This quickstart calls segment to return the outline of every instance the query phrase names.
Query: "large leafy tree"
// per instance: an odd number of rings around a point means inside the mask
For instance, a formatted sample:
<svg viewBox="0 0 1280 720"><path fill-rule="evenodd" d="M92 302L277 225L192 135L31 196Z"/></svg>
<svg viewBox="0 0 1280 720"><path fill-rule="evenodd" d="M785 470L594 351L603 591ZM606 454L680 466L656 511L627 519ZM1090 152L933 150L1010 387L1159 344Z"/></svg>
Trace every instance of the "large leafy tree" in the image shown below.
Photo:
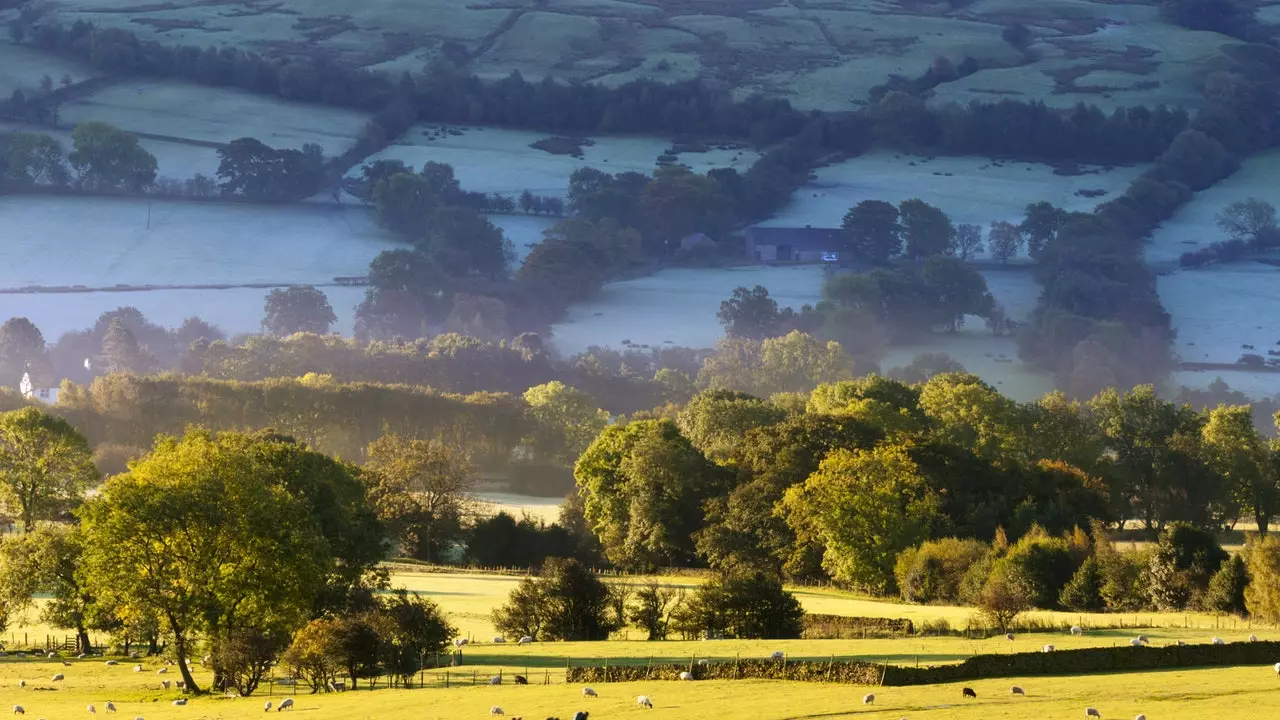
<svg viewBox="0 0 1280 720"><path fill-rule="evenodd" d="M51 368L44 337L41 332L31 321L24 317L11 317L0 326L0 386L17 387L24 372L29 373L35 382L49 382L51 373Z"/></svg>
<svg viewBox="0 0 1280 720"><path fill-rule="evenodd" d="M884 263L902 252L902 228L899 209L887 202L876 200L864 200L847 212L841 226L851 234L852 250L858 259L872 263Z"/></svg>
<svg viewBox="0 0 1280 720"><path fill-rule="evenodd" d="M1266 534L1271 517L1280 509L1280 475L1277 471L1272 451L1253 424L1251 407L1246 405L1230 406L1221 405L1208 412L1208 419L1202 430L1203 444L1209 467L1225 480L1227 495L1232 506L1240 511L1253 513L1259 533Z"/></svg>
<svg viewBox="0 0 1280 720"><path fill-rule="evenodd" d="M144 149L135 135L101 122L87 122L76 126L72 134L74 148L68 157L82 184L95 189L137 192L150 185L156 179L157 163L156 158Z"/></svg>
<svg viewBox="0 0 1280 720"><path fill-rule="evenodd" d="M148 456L134 463L128 472L112 477L82 511L87 585L91 592L113 595L126 613L159 615L174 639L179 670L189 689L200 691L186 662L196 635L221 636L239 630L292 631L321 609L324 599L367 571L381 551L377 525L364 503L363 489L345 466L279 437L193 431L181 439L162 437Z"/></svg>
<svg viewBox="0 0 1280 720"><path fill-rule="evenodd" d="M752 288L736 287L731 298L721 302L717 317L728 335L735 337L742 337L760 340L771 336L778 325L779 317L778 303L770 297L768 291L765 287L757 285Z"/></svg>
<svg viewBox="0 0 1280 720"><path fill-rule="evenodd" d="M539 456L567 467L572 465L583 451L587 448L609 421L609 413L596 407L596 402L589 394L558 381L554 381L527 389L523 397L528 406L528 414L533 423L533 431L527 441Z"/></svg>
<svg viewBox="0 0 1280 720"><path fill-rule="evenodd" d="M931 315L952 333L962 326L966 315L989 317L994 307L994 299L988 291L986 280L974 267L957 258L934 256L925 260L921 269L921 276L934 311Z"/></svg>
<svg viewBox="0 0 1280 720"><path fill-rule="evenodd" d="M379 514L393 536L423 559L436 560L446 544L461 533L461 523L470 501L469 493L476 482L470 464L455 448L422 440L413 440L397 435L385 435L370 445L367 451L366 476Z"/></svg>
<svg viewBox="0 0 1280 720"><path fill-rule="evenodd" d="M730 390L707 390L693 397L678 414L677 423L681 431L698 449L709 457L718 460L730 457L744 440L747 431L781 421L787 415L782 409L758 398L743 393Z"/></svg>
<svg viewBox="0 0 1280 720"><path fill-rule="evenodd" d="M649 420L606 428L578 460L574 470L579 494L584 499L586 520L599 539L609 560L624 567L647 568L690 563L693 553L691 534L703 525L702 503L726 490L728 475L705 458L679 431L673 422Z"/></svg>
<svg viewBox="0 0 1280 720"><path fill-rule="evenodd" d="M485 217L468 208L456 207L446 207L436 210L431 216L425 246L426 252L443 270L456 276L478 275L490 279L506 278L508 262L512 255L511 247L502 230L494 225Z"/></svg>
<svg viewBox="0 0 1280 720"><path fill-rule="evenodd" d="M320 191L327 179L322 147L313 143L306 144L300 149L275 149L253 138L239 138L217 151L220 160L217 175L221 180L221 192L226 195L235 195L262 202L296 201L309 197Z"/></svg>
<svg viewBox="0 0 1280 720"><path fill-rule="evenodd" d="M322 334L327 333L337 318L325 294L313 286L293 286L295 287L273 289L266 297L262 324L265 331L276 336L284 336L299 332Z"/></svg>
<svg viewBox="0 0 1280 720"><path fill-rule="evenodd" d="M424 238L429 228L429 221L433 211L443 203L432 181L424 176L405 172L392 175L377 182L373 190L373 197L378 223L395 232L415 240Z"/></svg>
<svg viewBox="0 0 1280 720"><path fill-rule="evenodd" d="M28 407L0 414L0 501L20 519L24 532L33 530L37 521L51 519L58 513L79 503L85 491L97 481L98 473L92 462L88 442L68 422L34 407Z"/></svg>
<svg viewBox="0 0 1280 720"><path fill-rule="evenodd" d="M942 210L915 198L900 202L899 209L906 256L917 260L936 255L949 255L955 252L956 230L948 216Z"/></svg>
<svg viewBox="0 0 1280 720"><path fill-rule="evenodd" d="M717 239L731 226L731 199L724 194L720 185L715 180L678 166L667 166L658 169L641 193L640 202L646 225L653 239L649 246L665 256L679 248L681 239L695 233L702 233Z"/></svg>
<svg viewBox="0 0 1280 720"><path fill-rule="evenodd" d="M804 612L795 596L786 591L777 576L758 571L740 571L720 574L698 588L673 614L672 625L687 637L728 637L744 639L787 639L800 637L804 627Z"/></svg>
<svg viewBox="0 0 1280 720"><path fill-rule="evenodd" d="M8 136L5 143L0 148L0 167L3 171L0 175L0 182L6 182L20 188L29 188L37 184L64 186L68 180L68 173L63 161L63 150L58 141L48 135L20 132Z"/></svg>
<svg viewBox="0 0 1280 720"><path fill-rule="evenodd" d="M526 635L540 640L606 640L611 632L618 628L616 613L612 610L610 589L588 569L573 559L551 559L546 562L540 577L526 579L512 591L507 603L493 611L494 624L500 631L518 637Z"/></svg>
<svg viewBox="0 0 1280 720"><path fill-rule="evenodd" d="M885 593L893 589L895 561L899 553L927 538L938 514L939 498L927 484L918 467L902 446L885 444L870 450L836 450L823 460L817 472L810 476L803 485L789 489L785 499L788 520L794 527L815 533L825 546L823 565L836 579L875 593Z"/></svg>
<svg viewBox="0 0 1280 720"><path fill-rule="evenodd" d="M12 612L29 606L35 593L46 593L51 599L42 605L40 619L53 626L75 631L79 650L86 653L90 646L88 631L99 615L94 596L86 588L82 569L83 539L78 529L66 526L47 526L21 536L10 537L0 544L0 603Z"/></svg>

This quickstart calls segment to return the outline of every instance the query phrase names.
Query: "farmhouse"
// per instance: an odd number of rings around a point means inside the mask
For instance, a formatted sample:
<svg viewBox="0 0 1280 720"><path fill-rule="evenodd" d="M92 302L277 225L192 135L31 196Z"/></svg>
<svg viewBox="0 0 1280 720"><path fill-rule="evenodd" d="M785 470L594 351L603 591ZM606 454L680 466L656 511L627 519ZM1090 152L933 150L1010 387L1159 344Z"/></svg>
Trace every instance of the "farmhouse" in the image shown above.
<svg viewBox="0 0 1280 720"><path fill-rule="evenodd" d="M56 404L59 392L59 388L55 387L51 388L47 387L36 387L31 378L29 373L24 372L23 376L20 382L19 388L21 396L25 399L32 400L37 400L46 404Z"/></svg>
<svg viewBox="0 0 1280 720"><path fill-rule="evenodd" d="M849 245L847 231L837 228L749 227L746 232L746 257L758 262L816 262L837 260L841 251Z"/></svg>

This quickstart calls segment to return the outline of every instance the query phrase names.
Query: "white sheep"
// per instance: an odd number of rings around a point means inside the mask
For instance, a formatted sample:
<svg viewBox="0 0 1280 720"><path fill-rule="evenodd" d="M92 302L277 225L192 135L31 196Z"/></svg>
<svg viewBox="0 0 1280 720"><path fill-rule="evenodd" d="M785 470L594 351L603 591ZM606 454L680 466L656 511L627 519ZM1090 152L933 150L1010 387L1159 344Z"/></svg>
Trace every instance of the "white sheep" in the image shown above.
<svg viewBox="0 0 1280 720"><path fill-rule="evenodd" d="M1086 717L1093 717L1100 718L1102 717L1099 711L1095 708L1091 707L1087 707L1085 710Z"/></svg>
<svg viewBox="0 0 1280 720"><path fill-rule="evenodd" d="M77 656L78 659L84 659L87 657L87 653L79 653Z"/></svg>
<svg viewBox="0 0 1280 720"><path fill-rule="evenodd" d="M1026 696L1025 690L1021 687L1015 685L1011 687L1011 695Z"/></svg>
<svg viewBox="0 0 1280 720"><path fill-rule="evenodd" d="M1279 662L1274 665L1274 670L1277 675L1280 675L1280 662Z"/></svg>
<svg viewBox="0 0 1280 720"><path fill-rule="evenodd" d="M145 719L141 716L135 716L134 720L143 720Z"/></svg>
<svg viewBox="0 0 1280 720"><path fill-rule="evenodd" d="M1252 634L1248 637L1249 642L1258 642L1258 638L1256 634Z"/></svg>
<svg viewBox="0 0 1280 720"><path fill-rule="evenodd" d="M1211 641L1213 645L1224 645L1225 641L1221 638L1217 637L1213 637Z"/></svg>
<svg viewBox="0 0 1280 720"><path fill-rule="evenodd" d="M57 682L65 680L65 677L63 673L56 673L51 679L52 682Z"/></svg>
<svg viewBox="0 0 1280 720"><path fill-rule="evenodd" d="M504 636L499 635L497 636L493 636L491 641L495 644L503 644L507 642Z"/></svg>
<svg viewBox="0 0 1280 720"><path fill-rule="evenodd" d="M117 711L116 707L113 702L109 701L105 703L105 712L115 712Z"/></svg>
<svg viewBox="0 0 1280 720"><path fill-rule="evenodd" d="M1139 635L1137 638L1138 641L1145 644L1149 643L1149 639L1144 635Z"/></svg>
<svg viewBox="0 0 1280 720"><path fill-rule="evenodd" d="M12 710L13 714L20 714L25 715L25 709L20 705L13 705Z"/></svg>
<svg viewBox="0 0 1280 720"><path fill-rule="evenodd" d="M781 651L774 651L771 655L771 660L776 661L781 661L785 658L785 654Z"/></svg>
<svg viewBox="0 0 1280 720"><path fill-rule="evenodd" d="M653 709L653 705L650 699L647 695L641 695L637 697L637 706L645 707L649 709Z"/></svg>
<svg viewBox="0 0 1280 720"><path fill-rule="evenodd" d="M534 641L533 637L526 635L518 639L517 645L521 646L533 643Z"/></svg>
<svg viewBox="0 0 1280 720"><path fill-rule="evenodd" d="M697 664L701 666L705 666L709 664L708 660L704 658L705 659L701 659L697 660Z"/></svg>
<svg viewBox="0 0 1280 720"><path fill-rule="evenodd" d="M1012 633L1006 633L1004 638L1008 641L1014 641L1015 637Z"/></svg>
<svg viewBox="0 0 1280 720"><path fill-rule="evenodd" d="M873 693L869 693L863 696L862 701L864 705L870 705L874 704L875 699L875 695Z"/></svg>
<svg viewBox="0 0 1280 720"><path fill-rule="evenodd" d="M277 713L286 709L291 709L294 707L294 700L291 698L286 698L282 700L277 708Z"/></svg>
<svg viewBox="0 0 1280 720"><path fill-rule="evenodd" d="M690 681L695 680L693 676L690 672L686 671L681 671L679 674L678 679L682 681Z"/></svg>
<svg viewBox="0 0 1280 720"><path fill-rule="evenodd" d="M1141 647L1143 643L1140 638L1132 638L1129 642L1131 647Z"/></svg>
<svg viewBox="0 0 1280 720"><path fill-rule="evenodd" d="M26 686L26 682L24 679L19 681L19 687L21 688L25 688ZM1277 665L1278 669L1278 672L1280 672L1280 664Z"/></svg>
<svg viewBox="0 0 1280 720"><path fill-rule="evenodd" d="M1183 647L1181 646L1186 646L1188 644L1183 640L1177 640L1176 645L1176 646Z"/></svg>
<svg viewBox="0 0 1280 720"><path fill-rule="evenodd" d="M1055 651L1055 646L1051 644L1048 644L1042 647L1042 652L1047 653Z"/></svg>
<svg viewBox="0 0 1280 720"><path fill-rule="evenodd" d="M86 709L89 714L96 714L96 709L94 705L92 704L88 704Z"/></svg>
<svg viewBox="0 0 1280 720"><path fill-rule="evenodd" d="M114 660L107 660L104 664L109 667L113 666L117 666L119 664L118 661Z"/></svg>
<svg viewBox="0 0 1280 720"><path fill-rule="evenodd" d="M501 716L505 714L502 708L496 705L491 707L489 712L491 716Z"/></svg>
<svg viewBox="0 0 1280 720"><path fill-rule="evenodd" d="M269 712L272 708L272 701L268 700L264 702L264 712Z"/></svg>
<svg viewBox="0 0 1280 720"><path fill-rule="evenodd" d="M460 648L468 644L470 640L467 638L456 638L453 642L454 646Z"/></svg>
<svg viewBox="0 0 1280 720"><path fill-rule="evenodd" d="M166 667L162 667L157 670L157 674L167 674L168 672L168 668Z"/></svg>
<svg viewBox="0 0 1280 720"><path fill-rule="evenodd" d="M1135 717L1135 720L1147 720L1145 714L1140 714Z"/></svg>
<svg viewBox="0 0 1280 720"><path fill-rule="evenodd" d="M187 698L180 698L173 701L171 705L178 706L185 706L188 702Z"/></svg>
<svg viewBox="0 0 1280 720"><path fill-rule="evenodd" d="M144 667L140 664L136 664L133 668L133 672L138 673L142 672Z"/></svg>
<svg viewBox="0 0 1280 720"><path fill-rule="evenodd" d="M1079 626L1072 626L1070 629L1070 634L1074 636L1081 636L1083 633L1083 629Z"/></svg>
<svg viewBox="0 0 1280 720"><path fill-rule="evenodd" d="M500 674L495 676L491 677L489 681L489 685L502 685L502 678Z"/></svg>
<svg viewBox="0 0 1280 720"><path fill-rule="evenodd" d="M598 697L597 692L593 688L589 687L584 687L582 690L582 697Z"/></svg>
<svg viewBox="0 0 1280 720"><path fill-rule="evenodd" d="M167 690L170 689L171 683L171 681L167 680L162 680L161 682L163 689Z"/></svg>

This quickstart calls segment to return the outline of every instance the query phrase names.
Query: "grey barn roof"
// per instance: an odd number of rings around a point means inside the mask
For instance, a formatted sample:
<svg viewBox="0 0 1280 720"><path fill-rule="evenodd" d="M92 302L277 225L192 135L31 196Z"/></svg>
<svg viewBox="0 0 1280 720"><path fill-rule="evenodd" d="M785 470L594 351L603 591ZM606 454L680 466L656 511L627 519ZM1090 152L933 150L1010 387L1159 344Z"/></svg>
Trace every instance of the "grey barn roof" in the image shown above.
<svg viewBox="0 0 1280 720"><path fill-rule="evenodd" d="M815 251L835 251L847 245L847 231L837 228L750 227L747 231L748 240L755 245L789 245L796 251L810 250Z"/></svg>

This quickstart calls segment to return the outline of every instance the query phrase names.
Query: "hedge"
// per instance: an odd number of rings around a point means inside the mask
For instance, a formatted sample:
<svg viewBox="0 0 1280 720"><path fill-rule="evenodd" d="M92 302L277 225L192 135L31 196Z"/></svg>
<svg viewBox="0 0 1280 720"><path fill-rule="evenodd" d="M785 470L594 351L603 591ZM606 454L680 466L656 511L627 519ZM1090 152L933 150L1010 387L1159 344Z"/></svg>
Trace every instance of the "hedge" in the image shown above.
<svg viewBox="0 0 1280 720"><path fill-rule="evenodd" d="M878 637L895 637L913 634L914 627L911 619L871 617L854 617L811 613L805 615L803 637L810 639L832 639Z"/></svg>
<svg viewBox="0 0 1280 720"><path fill-rule="evenodd" d="M934 684L976 679L1038 675L1071 675L1089 673L1215 666L1272 665L1280 656L1280 643L1259 641L1215 645L1207 644L1155 647L1104 647L1056 651L977 655L957 664L921 668L879 664L862 661L777 661L761 659L700 664L620 665L569 667L566 678L569 683L626 682L644 680L678 680L681 672L690 671L696 680L719 679L763 679L896 686Z"/></svg>

